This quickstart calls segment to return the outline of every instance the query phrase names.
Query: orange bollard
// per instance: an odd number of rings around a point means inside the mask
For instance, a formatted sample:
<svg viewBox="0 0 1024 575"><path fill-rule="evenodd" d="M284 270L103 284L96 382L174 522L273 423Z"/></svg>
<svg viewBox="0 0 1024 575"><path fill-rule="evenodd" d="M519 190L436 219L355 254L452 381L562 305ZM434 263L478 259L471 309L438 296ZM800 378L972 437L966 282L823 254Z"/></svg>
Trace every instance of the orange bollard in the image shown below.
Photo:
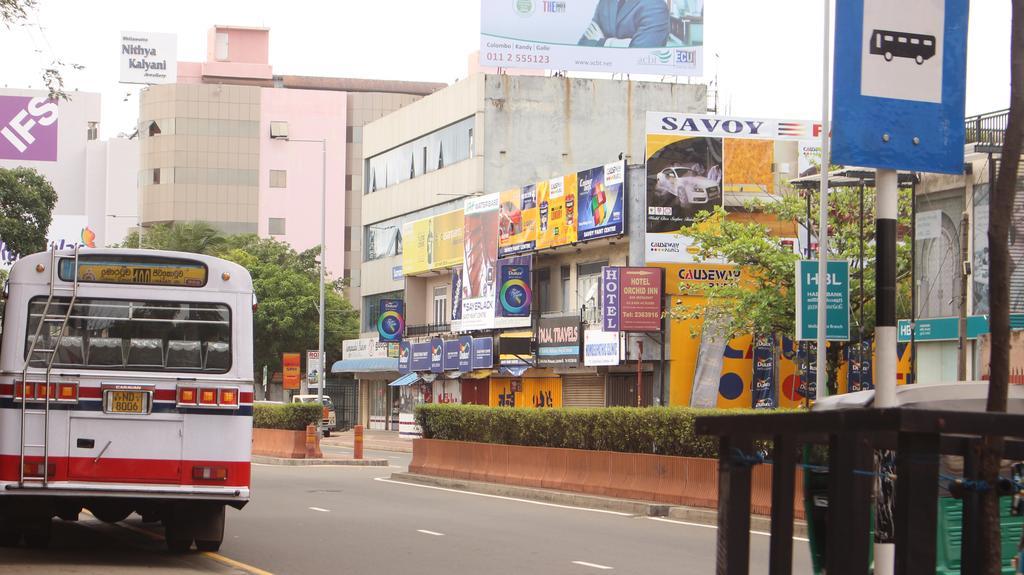
<svg viewBox="0 0 1024 575"><path fill-rule="evenodd" d="M313 425L307 425L306 432L305 448L306 452L306 458L317 458L317 427Z"/></svg>
<svg viewBox="0 0 1024 575"><path fill-rule="evenodd" d="M364 425L356 425L354 428L354 451L353 458L359 460L363 458Z"/></svg>

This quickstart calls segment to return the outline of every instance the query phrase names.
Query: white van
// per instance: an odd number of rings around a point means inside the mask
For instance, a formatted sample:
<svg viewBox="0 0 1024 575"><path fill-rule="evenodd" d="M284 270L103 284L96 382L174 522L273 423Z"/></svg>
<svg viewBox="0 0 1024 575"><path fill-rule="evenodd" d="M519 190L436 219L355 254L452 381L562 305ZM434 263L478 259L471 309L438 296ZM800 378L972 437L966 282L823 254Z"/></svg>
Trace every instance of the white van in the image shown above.
<svg viewBox="0 0 1024 575"><path fill-rule="evenodd" d="M328 395L323 395L323 416L324 436L329 438L331 430L335 428L336 424L336 411L332 401ZM305 394L303 395L296 395L292 397L292 403L315 403L319 396L316 394Z"/></svg>

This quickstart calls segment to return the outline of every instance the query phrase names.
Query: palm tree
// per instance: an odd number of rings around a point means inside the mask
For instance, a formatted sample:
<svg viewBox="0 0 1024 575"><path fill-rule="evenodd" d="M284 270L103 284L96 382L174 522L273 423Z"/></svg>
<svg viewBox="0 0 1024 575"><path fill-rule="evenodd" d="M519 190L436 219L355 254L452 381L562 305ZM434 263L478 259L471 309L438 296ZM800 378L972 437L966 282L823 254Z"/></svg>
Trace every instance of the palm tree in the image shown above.
<svg viewBox="0 0 1024 575"><path fill-rule="evenodd" d="M172 224L159 224L148 227L142 232L141 237L138 231L131 232L120 247L141 247L145 248L206 254L214 254L228 239L218 230L206 222L197 221L195 222L176 222Z"/></svg>

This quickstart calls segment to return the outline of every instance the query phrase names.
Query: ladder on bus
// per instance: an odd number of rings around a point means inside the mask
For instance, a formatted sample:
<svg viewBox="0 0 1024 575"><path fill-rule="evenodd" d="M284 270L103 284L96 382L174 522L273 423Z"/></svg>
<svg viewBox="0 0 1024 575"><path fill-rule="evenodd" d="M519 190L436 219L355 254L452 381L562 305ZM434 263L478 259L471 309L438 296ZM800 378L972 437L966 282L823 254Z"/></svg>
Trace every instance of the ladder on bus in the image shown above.
<svg viewBox="0 0 1024 575"><path fill-rule="evenodd" d="M49 455L49 431L51 403L56 398L56 386L52 382L52 370L60 349L78 293L79 246L75 246L72 258L62 257L55 248L50 251L49 280L49 292L28 347L20 381L15 383L16 397L20 384L21 412L20 435L19 487L24 487L27 482L40 482L44 488L48 485L50 472ZM59 266L67 262L72 266L73 274L70 286L60 282ZM37 427L31 437L26 434L28 418L41 419L41 431ZM41 455L42 465L26 465L26 455L37 458ZM37 390L42 385L41 399ZM32 309L30 305L29 310L31 320Z"/></svg>

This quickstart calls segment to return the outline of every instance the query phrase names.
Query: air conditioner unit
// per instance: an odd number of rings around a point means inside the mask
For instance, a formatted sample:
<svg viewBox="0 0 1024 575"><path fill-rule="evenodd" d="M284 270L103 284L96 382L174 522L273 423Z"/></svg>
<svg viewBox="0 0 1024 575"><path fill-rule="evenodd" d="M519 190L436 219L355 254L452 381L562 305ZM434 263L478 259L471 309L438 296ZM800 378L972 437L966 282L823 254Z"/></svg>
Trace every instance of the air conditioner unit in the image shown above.
<svg viewBox="0 0 1024 575"><path fill-rule="evenodd" d="M289 136L288 131L288 123L281 121L270 121L270 135L271 139L288 139Z"/></svg>

